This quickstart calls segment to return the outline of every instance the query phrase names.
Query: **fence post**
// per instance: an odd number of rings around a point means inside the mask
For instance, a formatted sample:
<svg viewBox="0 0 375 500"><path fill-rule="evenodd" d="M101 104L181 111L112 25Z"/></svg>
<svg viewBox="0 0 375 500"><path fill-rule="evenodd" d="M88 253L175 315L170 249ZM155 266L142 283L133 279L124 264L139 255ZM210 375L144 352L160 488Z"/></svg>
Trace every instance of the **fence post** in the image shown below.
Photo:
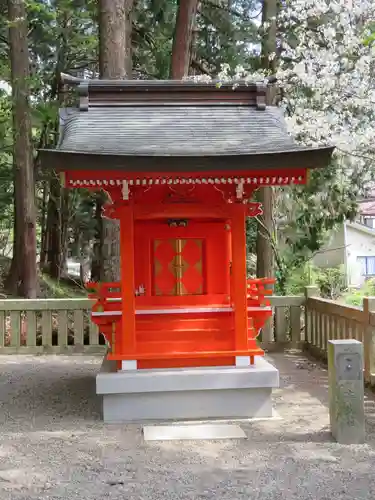
<svg viewBox="0 0 375 500"><path fill-rule="evenodd" d="M313 332L312 331L312 326L311 317L308 310L307 303L308 303L308 299L312 297L319 297L319 291L318 287L314 286L308 286L306 287L305 288L305 317L304 334L305 332L304 338L304 342L306 343L310 343L312 336Z"/></svg>
<svg viewBox="0 0 375 500"><path fill-rule="evenodd" d="M363 300L363 309L365 321L364 328L364 377L366 382L372 383L371 379L372 375L375 371L375 326L372 325L371 317L371 313L375 313L375 297L365 297Z"/></svg>
<svg viewBox="0 0 375 500"><path fill-rule="evenodd" d="M286 342L288 333L287 328L286 307L275 307L274 320L274 338L275 342Z"/></svg>
<svg viewBox="0 0 375 500"><path fill-rule="evenodd" d="M300 347L301 337L301 306L290 306L290 333L292 345L295 347Z"/></svg>

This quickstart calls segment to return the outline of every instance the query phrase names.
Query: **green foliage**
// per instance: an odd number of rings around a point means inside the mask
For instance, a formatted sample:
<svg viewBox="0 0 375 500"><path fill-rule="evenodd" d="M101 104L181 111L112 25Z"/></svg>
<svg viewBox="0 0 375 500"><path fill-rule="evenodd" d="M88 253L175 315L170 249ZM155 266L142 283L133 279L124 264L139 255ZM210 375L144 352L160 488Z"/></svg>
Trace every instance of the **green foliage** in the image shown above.
<svg viewBox="0 0 375 500"><path fill-rule="evenodd" d="M369 23L366 27L364 38L364 42L363 42L365 46L370 46L374 44L375 42L375 22L371 22L373 23Z"/></svg>
<svg viewBox="0 0 375 500"><path fill-rule="evenodd" d="M67 96L59 93L59 74L63 72L79 77L96 77L98 72L97 0L27 0L31 73L33 135L34 147L55 147L58 136L58 108L66 104ZM322 275L307 264L314 253L322 247L326 233L346 219L352 219L356 212L356 198L361 193L362 177L358 169L345 171L343 175L337 175L337 165L333 164L325 170L312 170L310 181L306 187L286 188L275 190L278 199L275 214L278 237L275 241L278 285L278 293L301 293L305 285L317 282L318 276L324 293L332 295L338 287L339 277L334 271ZM208 73L215 78L224 63L229 65L234 75L237 66L242 66L249 72L260 68L259 45L261 34L255 21L263 4L257 0L234 0L230 2L220 2L216 0L203 0L199 5L194 31L192 62L191 72L195 74ZM169 74L173 35L178 1L174 0L137 0L134 7L132 36L133 66L137 77L167 79ZM0 234L8 234L13 221L12 140L11 98L0 89ZM72 255L77 257L95 236L94 199L90 192L79 190L69 192L68 245ZM0 79L10 80L5 2L0 2ZM40 224L45 214L42 199L42 190L50 181L35 168L38 175L37 192ZM250 255L255 253L256 233L256 219L249 219L247 225L248 250ZM374 40L374 26L365 27L364 44L371 44ZM249 258L249 272L254 273L254 259ZM281 252L279 242L285 243Z"/></svg>
<svg viewBox="0 0 375 500"><path fill-rule="evenodd" d="M251 253L256 253L256 247L257 227L257 223L255 218L252 218L248 217L246 221L246 235L248 252Z"/></svg>
<svg viewBox="0 0 375 500"><path fill-rule="evenodd" d="M289 267L298 268L317 251L321 248L327 233L346 220L353 220L357 212L357 200L360 193L361 181L358 172L347 173L345 181L340 175L338 175L334 163L329 168L312 170L308 184L303 187L298 187L288 190L289 198L284 198L286 189L280 194L283 198L286 220L282 231L288 250L287 262Z"/></svg>
<svg viewBox="0 0 375 500"><path fill-rule="evenodd" d="M261 9L261 3L257 0L235 0L230 3L230 7L226 7L225 2L210 1L206 0L201 5L197 18L197 25L198 37L196 47L196 61L207 70L211 76L218 75L224 62L234 70L237 66L242 66L248 70L254 69L259 58L255 47L260 41L258 28L254 21Z"/></svg>
<svg viewBox="0 0 375 500"><path fill-rule="evenodd" d="M319 288L321 297L335 300L340 297L346 288L345 281L345 275L344 270L342 266L338 267L326 268L319 270L315 279L316 284Z"/></svg>
<svg viewBox="0 0 375 500"><path fill-rule="evenodd" d="M342 267L327 268L323 269L313 266L308 262L299 268L295 268L288 276L284 289L281 290L278 282L275 288L275 293L282 295L302 295L306 286L316 285L319 289L320 295L325 298L335 300L341 296L346 289L345 280L345 273Z"/></svg>
<svg viewBox="0 0 375 500"><path fill-rule="evenodd" d="M279 284L282 288L290 279L294 272L299 273L306 263L310 261L316 252L320 250L330 232L339 226L346 220L354 221L358 208L357 200L362 193L361 172L357 171L350 171L339 174L334 161L330 166L324 169L316 169L311 171L309 182L305 186L289 188L281 188L276 191L277 206L276 220L279 219L277 240L274 245L277 250L277 260L278 264L277 273Z"/></svg>
<svg viewBox="0 0 375 500"><path fill-rule="evenodd" d="M47 298L71 298L75 297L79 298L83 298L87 297L87 292L85 288L72 280L60 280L58 283L46 274L42 274L40 278L41 295Z"/></svg>
<svg viewBox="0 0 375 500"><path fill-rule="evenodd" d="M369 279L358 289L354 290L350 290L348 293L344 294L344 300L346 304L355 306L362 307L363 303L363 298L373 296L375 295L375 279Z"/></svg>
<svg viewBox="0 0 375 500"><path fill-rule="evenodd" d="M284 293L287 295L303 295L305 287L311 285L315 283L316 274L315 269L311 266L307 264L299 268L294 269L290 274L286 282L285 290L280 290L279 281L275 288L275 293L282 295Z"/></svg>
<svg viewBox="0 0 375 500"><path fill-rule="evenodd" d="M11 100L6 94L0 90L0 230L3 230L4 225L8 227L12 225L13 201L12 164L12 127L11 104Z"/></svg>
<svg viewBox="0 0 375 500"><path fill-rule="evenodd" d="M173 0L143 0L137 2L133 20L133 31L132 35L133 49L133 67L142 79L168 79L169 75L173 36L176 12L177 8L177 1Z"/></svg>

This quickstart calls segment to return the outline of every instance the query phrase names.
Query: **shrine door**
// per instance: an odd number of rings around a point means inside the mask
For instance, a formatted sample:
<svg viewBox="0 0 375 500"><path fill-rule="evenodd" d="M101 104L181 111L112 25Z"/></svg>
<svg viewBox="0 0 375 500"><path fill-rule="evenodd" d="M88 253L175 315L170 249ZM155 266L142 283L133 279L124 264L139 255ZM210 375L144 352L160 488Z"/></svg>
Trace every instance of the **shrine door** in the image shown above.
<svg viewBox="0 0 375 500"><path fill-rule="evenodd" d="M153 299L158 303L193 303L211 295L229 294L229 250L227 242L228 234L224 223L190 221L187 227L169 227L168 223L154 222L144 222L138 225L136 232L136 260L135 264L136 286L145 285L146 296ZM178 302L171 301L174 296Z"/></svg>
<svg viewBox="0 0 375 500"><path fill-rule="evenodd" d="M206 274L205 263L205 243L203 238L171 238L167 239L154 239L152 256L153 260L152 268L153 270L153 295L158 296L166 296L201 295L205 293L205 278Z"/></svg>

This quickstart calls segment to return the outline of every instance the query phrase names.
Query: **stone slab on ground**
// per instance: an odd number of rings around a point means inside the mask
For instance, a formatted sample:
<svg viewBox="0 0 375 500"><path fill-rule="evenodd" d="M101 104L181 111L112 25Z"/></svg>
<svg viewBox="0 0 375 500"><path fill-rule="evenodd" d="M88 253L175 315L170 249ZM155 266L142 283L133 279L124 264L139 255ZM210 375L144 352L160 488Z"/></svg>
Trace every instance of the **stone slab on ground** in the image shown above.
<svg viewBox="0 0 375 500"><path fill-rule="evenodd" d="M345 446L334 442L330 434L328 406L328 373L316 363L310 363L303 356L274 354L268 358L279 369L281 386L274 394L275 407L282 419L239 423L249 439L218 441L188 441L144 442L141 425L105 425L100 419L100 403L95 394L95 378L102 360L94 357L21 356L0 356L0 500L151 500L247 500L251 499L272 500L373 500L375 495L375 400L371 393L366 392L366 445Z"/></svg>
<svg viewBox="0 0 375 500"><path fill-rule="evenodd" d="M214 440L239 439L246 438L246 435L239 425L227 424L210 424L206 423L204 424L174 425L149 425L143 427L143 433L145 441L156 441L187 440L193 441L196 440Z"/></svg>

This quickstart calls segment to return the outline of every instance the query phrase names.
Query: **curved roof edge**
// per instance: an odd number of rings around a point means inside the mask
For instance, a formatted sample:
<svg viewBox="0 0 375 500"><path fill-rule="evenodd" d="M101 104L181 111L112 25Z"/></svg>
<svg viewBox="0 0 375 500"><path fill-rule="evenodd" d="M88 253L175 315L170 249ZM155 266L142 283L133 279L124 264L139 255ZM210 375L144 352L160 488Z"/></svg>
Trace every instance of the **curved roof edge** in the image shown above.
<svg viewBox="0 0 375 500"><path fill-rule="evenodd" d="M303 168L307 169L324 168L330 163L334 147L329 147L297 149L271 153L257 153L240 155L236 154L227 155L195 156L158 156L154 155L146 156L123 155L65 151L54 149L44 149L39 152L42 167L59 171L82 170L114 170L132 173L175 173L187 172L191 173L216 172L218 176L220 172L242 172L251 174L252 171L281 169L290 170Z"/></svg>

